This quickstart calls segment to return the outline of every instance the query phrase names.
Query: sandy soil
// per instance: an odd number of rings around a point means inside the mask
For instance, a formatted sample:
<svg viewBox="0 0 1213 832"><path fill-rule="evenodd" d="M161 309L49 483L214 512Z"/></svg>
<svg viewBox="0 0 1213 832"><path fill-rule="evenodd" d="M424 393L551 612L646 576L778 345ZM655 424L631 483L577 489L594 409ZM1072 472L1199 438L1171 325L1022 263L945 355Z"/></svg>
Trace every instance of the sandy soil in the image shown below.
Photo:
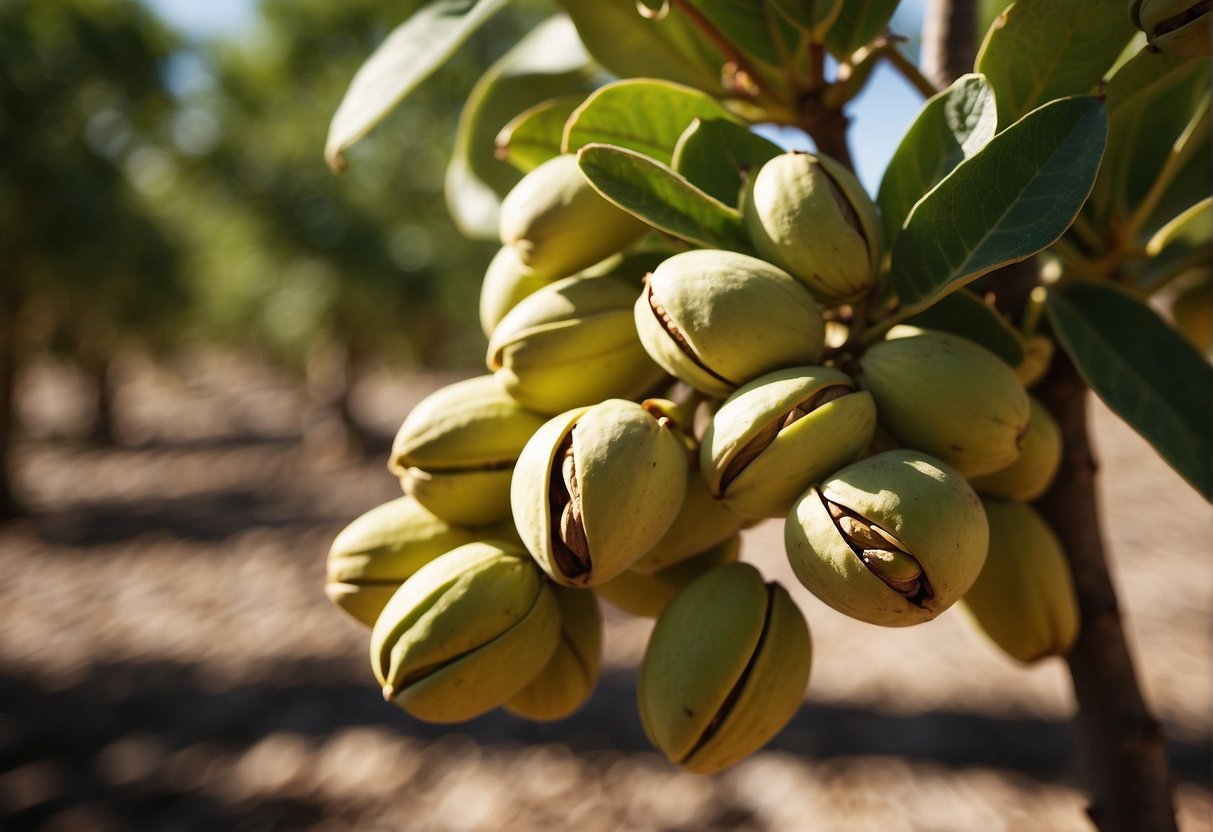
<svg viewBox="0 0 1213 832"><path fill-rule="evenodd" d="M296 384L248 359L205 353L164 366L124 365L120 401L121 448L94 448L68 440L85 418L83 394L71 375L47 366L28 377L21 408L34 436L18 447L19 485L37 514L0 528L0 827L54 830L562 830L1089 830L1076 782L1068 676L1059 660L1025 671L994 650L954 611L925 626L892 632L843 618L800 590L783 560L779 525L768 523L748 533L743 556L791 588L813 627L814 673L803 709L767 750L711 779L679 773L648 747L634 708L634 675L651 623L609 611L605 673L595 696L581 713L561 723L535 726L499 712L454 728L427 727L382 701L366 666L366 632L327 604L321 590L330 538L355 515L400 493L384 467L387 440L412 403L445 380L377 378L360 389L357 405L384 438L367 461L341 456ZM1102 461L1106 526L1126 617L1147 696L1166 726L1184 830L1213 830L1210 758L1213 598L1212 519L1208 507L1130 431L1097 406L1093 422Z"/></svg>

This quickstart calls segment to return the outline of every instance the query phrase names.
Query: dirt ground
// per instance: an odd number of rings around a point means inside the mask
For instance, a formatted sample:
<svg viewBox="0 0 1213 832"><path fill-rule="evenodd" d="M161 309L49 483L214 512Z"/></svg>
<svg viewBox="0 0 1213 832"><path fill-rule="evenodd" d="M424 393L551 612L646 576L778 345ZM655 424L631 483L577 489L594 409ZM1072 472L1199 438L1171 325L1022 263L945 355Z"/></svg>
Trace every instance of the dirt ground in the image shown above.
<svg viewBox="0 0 1213 832"><path fill-rule="evenodd" d="M359 388L358 411L384 438L365 462L335 454L323 420L309 413L300 386L248 358L203 353L162 366L128 362L120 373L121 448L95 448L70 440L85 417L83 394L72 375L46 366L26 379L21 414L34 435L18 447L19 485L36 515L0 528L0 828L57 830L405 830L454 832L556 830L933 830L1089 830L1076 782L1068 675L1057 660L1026 671L990 648L955 610L920 628L885 630L843 618L801 591L783 561L779 524L767 523L748 533L743 556L792 589L811 624L815 650L812 678L803 709L770 747L712 779L682 774L651 750L633 704L635 671L651 624L609 610L604 676L588 707L565 722L536 726L499 712L455 728L428 727L381 700L366 663L367 633L328 604L321 589L330 539L354 516L400 493L383 465L390 436L413 402L446 379L377 379ZM1210 755L1213 599L1212 519L1208 507L1130 431L1097 406L1094 423L1104 473L1102 494L1115 574L1147 697L1166 726L1184 830L1213 830Z"/></svg>

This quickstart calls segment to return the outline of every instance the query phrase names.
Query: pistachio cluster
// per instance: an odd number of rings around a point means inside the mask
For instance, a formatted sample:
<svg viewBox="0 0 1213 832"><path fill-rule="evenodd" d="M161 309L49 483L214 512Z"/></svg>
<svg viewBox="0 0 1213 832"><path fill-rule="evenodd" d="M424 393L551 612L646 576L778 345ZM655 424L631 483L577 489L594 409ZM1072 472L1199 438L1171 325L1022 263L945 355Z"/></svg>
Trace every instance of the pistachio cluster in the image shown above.
<svg viewBox="0 0 1213 832"><path fill-rule="evenodd" d="M401 425L388 465L407 495L370 511L337 536L330 553L328 595L371 631L371 666L385 696L419 719L458 722L499 707L534 721L565 718L589 699L597 678L603 637L599 597L629 614L658 619L638 678L639 711L647 734L670 761L696 773L721 770L760 748L786 724L802 701L811 663L809 627L787 590L740 561L742 529L768 518L785 518L785 550L798 581L828 606L873 625L905 626L931 620L962 598L971 618L1002 648L1022 662L1065 651L1076 633L1073 593L1057 541L1024 503L1042 496L1061 462L1060 432L1048 413L1024 389L1048 367L1050 343L1030 341L1018 368L959 335L901 325L867 345L863 308L896 313L880 278L881 245L876 207L846 168L823 156L789 152L752 171L737 197L752 251L672 250L641 221L598 194L570 155L556 157L525 176L502 204L499 251L484 277L480 306L489 374L448 385L418 403Z"/></svg>

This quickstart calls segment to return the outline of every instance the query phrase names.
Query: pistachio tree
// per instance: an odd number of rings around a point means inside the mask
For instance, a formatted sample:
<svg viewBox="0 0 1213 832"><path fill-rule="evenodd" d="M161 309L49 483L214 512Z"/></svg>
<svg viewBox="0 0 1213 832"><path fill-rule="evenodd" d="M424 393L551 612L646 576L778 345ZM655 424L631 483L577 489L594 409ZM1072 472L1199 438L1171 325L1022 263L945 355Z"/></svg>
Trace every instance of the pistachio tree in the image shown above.
<svg viewBox="0 0 1213 832"><path fill-rule="evenodd" d="M805 620L784 590L736 562L738 530L764 518L783 518L787 554L798 580L830 607L877 626L915 626L959 605L996 646L1025 664L1063 656L1073 679L1090 817L1101 830L1164 830L1176 827L1163 736L1139 691L1101 541L1085 408L1093 390L1206 499L1213 498L1213 383L1207 326L1210 267L1209 6L1184 0L982 3L932 0L925 25L921 70L888 26L898 0L559 0L548 18L486 72L465 103L446 180L448 202L465 232L503 245L482 286L481 319L490 341L484 378L424 401L403 425L392 466L408 496L362 516L333 543L329 597L372 628L373 669L386 697L420 718L458 722L499 706L542 720L567 715L587 697L598 663L567 658L595 654L596 629L575 626L537 587L550 584L658 619L639 677L640 713L650 739L674 763L696 772L718 771L759 748L786 723L802 697L812 653ZM347 166L346 152L505 4L505 0L433 0L393 31L357 73L331 123L325 155L336 170ZM881 63L899 70L926 99L871 195L853 176L847 108ZM786 153L758 123L804 131L817 150ZM459 530L483 541L445 550L435 530ZM483 484L512 469L508 494ZM467 503L494 525L468 528Z"/></svg>

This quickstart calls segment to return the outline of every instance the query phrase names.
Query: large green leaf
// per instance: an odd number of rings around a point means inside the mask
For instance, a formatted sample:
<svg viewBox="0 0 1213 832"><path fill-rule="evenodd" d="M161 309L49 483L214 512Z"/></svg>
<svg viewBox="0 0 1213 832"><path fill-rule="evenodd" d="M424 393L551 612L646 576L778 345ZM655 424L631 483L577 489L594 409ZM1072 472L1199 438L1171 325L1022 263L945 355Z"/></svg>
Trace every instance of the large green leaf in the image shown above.
<svg viewBox="0 0 1213 832"><path fill-rule="evenodd" d="M1202 97L1208 95L1210 62L1142 50L1111 77L1106 87L1106 101L1109 117L1109 135L1105 160L1084 214L1097 229L1105 229L1131 211L1148 191L1176 140L1186 127Z"/></svg>
<svg viewBox="0 0 1213 832"><path fill-rule="evenodd" d="M564 151L572 153L591 143L603 143L634 150L666 164L670 163L679 138L695 118L740 121L714 98L698 90L671 82L647 79L616 81L597 90L573 113L566 126L564 138Z"/></svg>
<svg viewBox="0 0 1213 832"><path fill-rule="evenodd" d="M1018 366L1024 359L1023 342L1017 331L1004 316L985 302L975 293L967 289L962 289L949 295L922 312L908 319L905 323L927 329L935 329L960 335L988 349L1012 367Z"/></svg>
<svg viewBox="0 0 1213 832"><path fill-rule="evenodd" d="M574 22L586 47L597 61L618 77L649 77L666 79L722 95L726 93L721 81L721 67L725 60L718 50L690 23L684 14L667 14L657 19L641 17L634 0L554 0Z"/></svg>
<svg viewBox="0 0 1213 832"><path fill-rule="evenodd" d="M497 214L500 199L520 178L519 171L496 157L496 137L501 128L520 111L540 101L565 93L580 92L582 97L593 89L591 79L595 70L570 21L562 15L545 20L487 70L473 88L461 112L452 157L447 170L445 185L447 204L455 223L465 235L475 238L496 237L498 227Z"/></svg>
<svg viewBox="0 0 1213 832"><path fill-rule="evenodd" d="M829 50L838 60L846 60L858 49L866 44L886 28L898 4L898 0L845 0L838 16L826 36L826 43Z"/></svg>
<svg viewBox="0 0 1213 832"><path fill-rule="evenodd" d="M1070 225L1088 195L1097 172L1106 139L1107 119L1102 103L1092 95L1061 99L1044 105L994 137L982 150L963 162L915 205L894 245L891 260L890 283L906 307L917 307L953 290L987 272L1033 255L1057 240Z"/></svg>
<svg viewBox="0 0 1213 832"><path fill-rule="evenodd" d="M342 154L377 124L429 75L446 61L471 33L507 4L510 0L432 0L394 30L357 71L331 122L325 148L326 160L334 170L342 171L346 165Z"/></svg>
<svg viewBox="0 0 1213 832"><path fill-rule="evenodd" d="M749 252L749 243L739 212L702 191L664 164L634 151L607 145L591 144L578 152L579 167L595 189L607 199L657 228L686 241L707 247Z"/></svg>
<svg viewBox="0 0 1213 832"><path fill-rule="evenodd" d="M1007 126L1032 110L1053 99L1092 91L1136 32L1125 11L1125 0L1081 0L1077 2L1059 2L1055 0L1017 0L1004 14L999 25L990 28L975 62L976 71L985 74L996 95L1000 125Z"/></svg>
<svg viewBox="0 0 1213 832"><path fill-rule="evenodd" d="M561 153L564 127L571 114L584 101L584 96L574 95L553 98L530 107L519 114L503 127L496 137L497 156L522 171L527 172Z"/></svg>
<svg viewBox="0 0 1213 832"><path fill-rule="evenodd" d="M886 244L892 245L905 219L916 202L965 159L969 158L986 145L995 132L997 123L994 94L982 75L968 74L958 79L948 88L928 100L898 146L883 176L877 198L880 209Z"/></svg>
<svg viewBox="0 0 1213 832"><path fill-rule="evenodd" d="M1213 424L1213 369L1184 339L1157 316L1147 305L1106 284L1077 283L1049 290L1046 307L1055 334L1084 379L1103 401L1148 441L1174 469L1208 499L1213 499L1213 442L1210 435Z"/></svg>
<svg viewBox="0 0 1213 832"><path fill-rule="evenodd" d="M756 172L765 162L783 152L782 148L737 123L718 119L696 120L683 132L674 150L672 168L699 188L727 205L737 206L745 174Z"/></svg>
<svg viewBox="0 0 1213 832"><path fill-rule="evenodd" d="M793 53L797 45L798 33L781 15L773 14L773 10L767 0L688 0L717 30L723 33L734 46L746 55L768 64L777 66L785 63L785 56ZM678 14L679 10L673 9L670 14Z"/></svg>

